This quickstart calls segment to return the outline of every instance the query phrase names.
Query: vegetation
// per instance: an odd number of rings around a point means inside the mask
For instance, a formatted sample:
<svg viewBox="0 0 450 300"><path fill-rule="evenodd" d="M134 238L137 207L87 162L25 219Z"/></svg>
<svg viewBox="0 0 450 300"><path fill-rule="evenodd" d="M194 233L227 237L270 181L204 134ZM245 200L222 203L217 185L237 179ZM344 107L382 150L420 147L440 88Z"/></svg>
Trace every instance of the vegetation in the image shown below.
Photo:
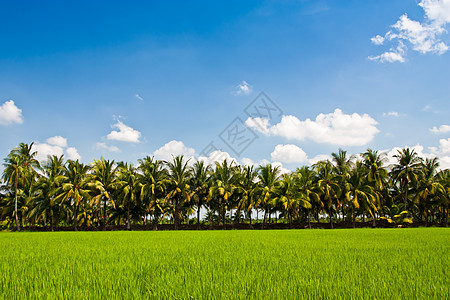
<svg viewBox="0 0 450 300"><path fill-rule="evenodd" d="M450 292L450 281L449 277L450 257L449 228L413 228L406 230L384 229L295 230L247 231L153 231L77 232L46 232L14 234L0 233L0 260L5 263L0 264L0 299L7 299L447 299Z"/></svg>
<svg viewBox="0 0 450 300"><path fill-rule="evenodd" d="M181 224L195 224L198 229L207 226L239 226L246 223L252 229L255 219L262 217L262 229L273 224L309 224L327 221L331 229L338 224L351 224L354 228L359 223L371 222L374 227L380 223L402 224L414 222L426 225L438 223L447 226L448 222L450 196L450 179L449 170L438 170L438 159L421 159L414 150L407 148L397 152L395 165L386 165L386 154L369 149L358 160L342 150L332 154L332 160L320 161L311 167L303 166L291 173L281 174L280 169L269 164L257 168L241 166L226 160L211 167L202 162L190 163L184 156L176 156L170 161L160 161L150 157L138 160L138 165L99 159L89 165L53 156L40 166L30 145L22 143L11 151L5 161L0 196L0 220L4 228L19 230L23 227L44 228L52 230L59 227L78 229L101 228L122 225L128 229L150 223L155 230L161 224L173 223L173 229L179 229ZM202 221L200 209L206 212Z"/></svg>

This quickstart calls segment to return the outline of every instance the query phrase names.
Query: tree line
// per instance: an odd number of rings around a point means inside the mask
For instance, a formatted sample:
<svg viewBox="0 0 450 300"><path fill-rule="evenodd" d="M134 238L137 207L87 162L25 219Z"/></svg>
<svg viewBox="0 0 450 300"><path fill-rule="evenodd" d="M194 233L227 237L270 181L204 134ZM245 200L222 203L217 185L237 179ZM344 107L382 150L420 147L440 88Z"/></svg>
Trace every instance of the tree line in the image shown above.
<svg viewBox="0 0 450 300"><path fill-rule="evenodd" d="M37 160L31 144L22 143L14 148L5 159L0 192L0 220L3 227L20 231L23 226L50 227L52 232L56 227L73 226L74 231L81 227L105 228L110 225L125 225L128 230L132 224L152 225L155 230L159 224L172 224L175 231L184 223L197 224L198 230L203 225L247 224L252 228L256 218L263 228L274 222L292 225L297 222L307 224L311 229L311 223L328 222L331 228L338 222L346 222L354 227L359 222L372 221L374 226L379 222L398 224L418 222L427 226L430 222L448 225L450 194L450 173L448 169L439 170L438 158L422 158L411 148L402 149L394 156L396 163L387 165L387 154L369 149L357 159L341 149L331 155L332 159L320 161L312 166L303 166L290 173L282 174L279 167L268 164L257 167L240 165L233 161L216 162L213 166L199 160L192 164L183 155L175 156L169 161L158 160L150 156L138 160L137 165L100 158L86 165L77 160L64 160L63 156L50 156L42 164Z"/></svg>

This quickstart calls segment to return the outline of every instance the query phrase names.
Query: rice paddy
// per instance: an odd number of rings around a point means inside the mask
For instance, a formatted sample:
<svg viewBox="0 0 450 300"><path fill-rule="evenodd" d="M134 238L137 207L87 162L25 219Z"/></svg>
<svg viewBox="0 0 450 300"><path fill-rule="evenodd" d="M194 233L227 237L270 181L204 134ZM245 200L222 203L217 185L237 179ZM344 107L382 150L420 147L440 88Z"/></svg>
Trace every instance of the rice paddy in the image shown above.
<svg viewBox="0 0 450 300"><path fill-rule="evenodd" d="M450 230L446 228L414 228L406 229L285 230L255 231L177 231L143 232L45 232L0 233L0 299L444 299L450 296Z"/></svg>

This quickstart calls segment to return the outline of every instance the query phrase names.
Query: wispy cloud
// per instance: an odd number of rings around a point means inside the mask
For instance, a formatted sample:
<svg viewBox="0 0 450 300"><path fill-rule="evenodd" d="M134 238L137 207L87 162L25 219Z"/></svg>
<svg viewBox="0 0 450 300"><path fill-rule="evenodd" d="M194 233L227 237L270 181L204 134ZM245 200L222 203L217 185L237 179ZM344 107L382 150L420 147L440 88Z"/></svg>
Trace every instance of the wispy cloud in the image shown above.
<svg viewBox="0 0 450 300"><path fill-rule="evenodd" d="M135 97L139 100L144 101L144 99L138 94L136 94Z"/></svg>
<svg viewBox="0 0 450 300"><path fill-rule="evenodd" d="M242 81L241 83L236 86L233 92L233 95L248 95L252 92L253 88L252 86L245 81Z"/></svg>
<svg viewBox="0 0 450 300"><path fill-rule="evenodd" d="M383 116L387 116L398 117L401 115L397 112L395 111L392 111L388 112L383 112Z"/></svg>
<svg viewBox="0 0 450 300"><path fill-rule="evenodd" d="M121 151L117 146L111 145L107 145L107 144L102 142L98 142L97 144L96 142L95 148L100 150L104 150L110 152L121 152Z"/></svg>

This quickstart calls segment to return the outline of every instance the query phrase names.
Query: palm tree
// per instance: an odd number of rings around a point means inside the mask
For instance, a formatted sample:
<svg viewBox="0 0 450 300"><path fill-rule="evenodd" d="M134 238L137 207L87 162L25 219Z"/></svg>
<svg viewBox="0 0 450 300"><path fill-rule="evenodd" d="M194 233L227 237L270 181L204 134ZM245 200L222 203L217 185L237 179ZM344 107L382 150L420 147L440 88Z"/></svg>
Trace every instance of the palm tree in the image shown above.
<svg viewBox="0 0 450 300"><path fill-rule="evenodd" d="M440 203L442 206L442 215L445 226L448 226L449 205L450 203L450 171L449 169L445 169L438 172L435 177L436 177L436 181L440 183L444 189L442 194L440 196Z"/></svg>
<svg viewBox="0 0 450 300"><path fill-rule="evenodd" d="M245 214L249 217L250 223L250 227L253 228L252 223L251 213L255 203L255 193L257 189L257 181L258 175L253 166L246 166L238 173L239 177L237 181L238 191L240 195L240 200L237 206L238 222L239 224L240 220L240 210L245 209Z"/></svg>
<svg viewBox="0 0 450 300"><path fill-rule="evenodd" d="M261 206L264 210L264 214L263 223L262 227L264 228L266 220L266 216L270 205L272 200L275 196L279 178L281 170L280 170L279 166L275 166L275 167L270 164L266 164L265 166L260 166L258 169L259 187L258 192L259 196L257 202L257 206Z"/></svg>
<svg viewBox="0 0 450 300"><path fill-rule="evenodd" d="M60 194L56 196L54 200L55 202L66 203L74 207L74 215L73 219L74 225L74 230L77 231L77 221L79 209L81 203L87 201L89 198L88 179L89 181L88 174L89 166L83 164L78 161L68 160L63 182L62 185L62 189Z"/></svg>
<svg viewBox="0 0 450 300"><path fill-rule="evenodd" d="M422 160L415 151L414 149L407 148L398 150L397 154L393 157L397 159L397 163L393 165L391 172L393 178L395 182L399 184L401 194L403 195L404 205L404 210L408 210L408 192L412 185L417 182L420 172L420 168Z"/></svg>
<svg viewBox="0 0 450 300"><path fill-rule="evenodd" d="M439 196L445 194L445 188L441 183L437 181L435 176L439 165L437 157L431 159L427 158L421 165L420 179L417 184L415 197L416 203L418 202L425 217L425 221L427 228L428 225L430 209L429 205L430 201L434 198L438 201Z"/></svg>
<svg viewBox="0 0 450 300"><path fill-rule="evenodd" d="M355 166L350 172L348 180L345 185L345 196L347 200L350 204L352 213L352 224L355 228L355 209L359 209L360 206L363 206L363 217L366 209L368 210L373 219L373 225L376 226L374 212L377 211L378 194L368 181L368 177L366 173L366 169L362 162L358 161Z"/></svg>
<svg viewBox="0 0 450 300"><path fill-rule="evenodd" d="M190 172L188 165L189 160L185 160L183 154L172 158L174 159L170 162L166 162L169 172L169 178L168 182L166 200L172 205L173 211L173 215L175 230L178 230L179 226L180 214L180 207L186 202L190 202L190 196L191 192L189 184Z"/></svg>
<svg viewBox="0 0 450 300"><path fill-rule="evenodd" d="M219 211L219 217L221 214L222 224L224 228L226 219L226 212L228 207L232 208L231 207L231 203L232 197L237 187L238 174L236 171L237 167L233 161L229 162L225 159L222 163L216 162L214 173L212 175L212 184L210 190L210 197L215 199L217 203Z"/></svg>
<svg viewBox="0 0 450 300"><path fill-rule="evenodd" d="M50 221L51 231L54 231L55 217L55 204L54 197L60 192L61 184L64 179L65 164L64 162L63 155L59 156L54 155L52 156L48 156L48 161L42 166L43 176L39 177L33 189L34 193L32 200L32 208L28 214L32 217L37 217L36 222L41 218L46 219L48 212Z"/></svg>
<svg viewBox="0 0 450 300"><path fill-rule="evenodd" d="M205 165L204 161L197 161L193 166L191 170L191 181L192 197L196 204L197 208L197 229L200 229L200 212L202 207L208 199L209 193L210 183L211 179L210 174L211 169L209 165Z"/></svg>
<svg viewBox="0 0 450 300"><path fill-rule="evenodd" d="M159 215L165 214L161 202L160 204L159 199L164 198L165 189L168 182L168 175L167 170L163 168L164 161L156 160L149 156L147 156L143 159L138 160L139 164L139 169L142 174L141 181L142 185L140 194L144 207L145 214L144 219L144 225L148 214L152 214L153 220L153 226L156 231Z"/></svg>
<svg viewBox="0 0 450 300"><path fill-rule="evenodd" d="M93 191L92 204L96 204L99 208L102 201L103 203L103 230L106 230L107 221L107 206L108 200L114 206L114 201L111 196L113 192L117 186L117 166L114 161L105 160L103 157L99 160L95 160L91 169L91 175L89 186Z"/></svg>
<svg viewBox="0 0 450 300"><path fill-rule="evenodd" d="M33 142L29 146L24 143L20 143L18 147L14 148L8 155L4 164L5 169L1 178L11 186L13 186L15 199L14 210L17 231L20 231L20 227L18 217L18 184L31 186L31 183L34 179L36 175L36 169L40 168L39 162L35 159L37 152L32 150Z"/></svg>
<svg viewBox="0 0 450 300"><path fill-rule="evenodd" d="M306 202L310 204L310 205L306 207L308 212L308 226L311 230L311 224L310 217L311 209L315 206L323 208L323 204L320 199L319 193L320 191L316 184L316 176L315 172L308 167L304 166L297 170L295 174L296 180L296 187L300 195L301 199Z"/></svg>
<svg viewBox="0 0 450 300"><path fill-rule="evenodd" d="M336 176L332 173L333 169L331 162L327 161L319 161L315 166L318 177L317 187L320 191L321 200L325 209L329 216L330 222L330 228L333 229L333 223L332 219L333 215L333 210L339 208L339 198L341 194L341 190L339 184L337 183Z"/></svg>
<svg viewBox="0 0 450 300"><path fill-rule="evenodd" d="M130 207L137 205L138 193L141 189L142 184L140 182L139 174L137 173L137 169L131 164L121 163L119 166L118 185L120 189L119 195L121 204L126 210L127 214L127 218L126 222L127 230L130 230L131 223L130 218Z"/></svg>
<svg viewBox="0 0 450 300"><path fill-rule="evenodd" d="M388 176L388 172L384 165L387 161L387 156L384 152L380 153L369 148L366 152L362 154L363 159L363 163L367 171L367 179L372 188L377 192L379 196L379 200L383 200L389 196L387 190L389 180ZM379 208L383 208L385 204L384 202L379 204Z"/></svg>

